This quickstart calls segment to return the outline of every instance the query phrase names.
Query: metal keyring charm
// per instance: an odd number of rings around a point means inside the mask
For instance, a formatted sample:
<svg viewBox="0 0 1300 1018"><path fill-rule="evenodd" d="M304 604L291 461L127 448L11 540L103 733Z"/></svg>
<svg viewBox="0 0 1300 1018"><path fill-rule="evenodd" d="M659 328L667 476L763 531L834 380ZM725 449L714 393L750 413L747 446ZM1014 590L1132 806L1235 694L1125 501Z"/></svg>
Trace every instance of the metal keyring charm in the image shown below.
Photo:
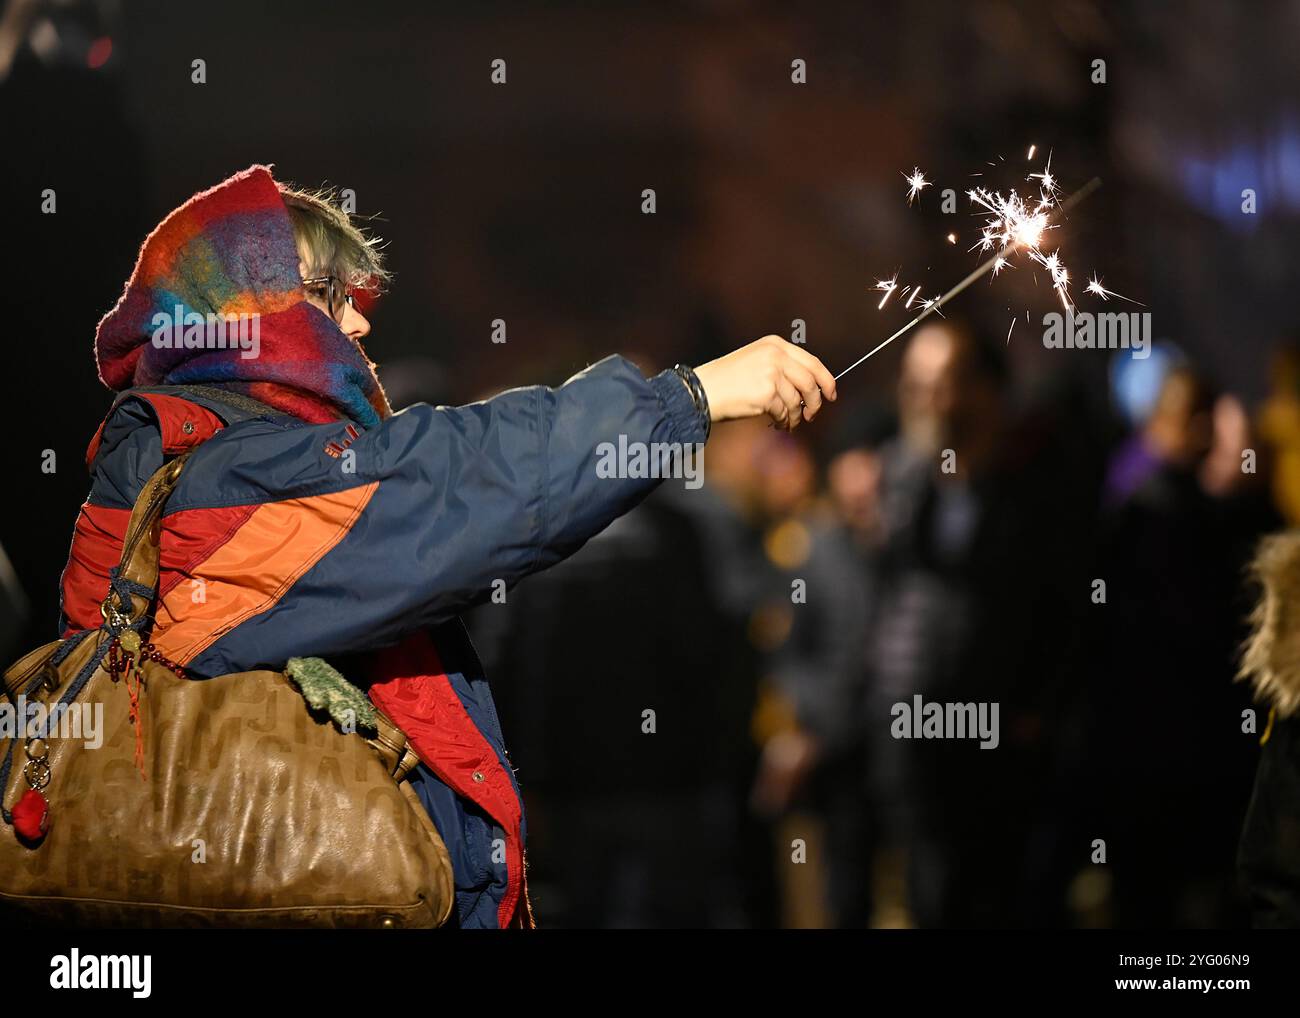
<svg viewBox="0 0 1300 1018"><path fill-rule="evenodd" d="M24 768L24 775L30 787L35 790L40 791L49 784L51 777L51 767L45 759L33 759L28 762Z"/></svg>

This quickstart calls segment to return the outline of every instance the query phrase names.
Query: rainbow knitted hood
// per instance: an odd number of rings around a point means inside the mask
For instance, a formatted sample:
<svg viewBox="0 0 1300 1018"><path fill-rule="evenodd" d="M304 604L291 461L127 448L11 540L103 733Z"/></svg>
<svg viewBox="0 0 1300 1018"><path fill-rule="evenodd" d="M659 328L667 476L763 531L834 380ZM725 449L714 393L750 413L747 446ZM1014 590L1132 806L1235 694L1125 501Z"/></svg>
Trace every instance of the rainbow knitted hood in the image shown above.
<svg viewBox="0 0 1300 1018"><path fill-rule="evenodd" d="M209 384L231 389L315 424L347 418L367 427L392 414L370 359L329 317L305 298L293 225L269 166L254 165L190 199L168 215L143 243L135 267L116 306L100 321L94 343L100 379L113 391L160 384Z"/></svg>

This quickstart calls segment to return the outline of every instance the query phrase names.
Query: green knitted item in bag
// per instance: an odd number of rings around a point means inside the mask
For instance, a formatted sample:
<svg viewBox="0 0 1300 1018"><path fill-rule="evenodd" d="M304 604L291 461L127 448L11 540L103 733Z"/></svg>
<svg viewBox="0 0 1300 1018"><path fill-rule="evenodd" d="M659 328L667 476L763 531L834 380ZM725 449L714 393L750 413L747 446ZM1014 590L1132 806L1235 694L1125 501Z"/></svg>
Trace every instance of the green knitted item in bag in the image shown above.
<svg viewBox="0 0 1300 1018"><path fill-rule="evenodd" d="M289 658L284 671L298 687L311 707L325 711L346 732L360 729L377 730L375 709L365 693L346 679L343 675L321 658Z"/></svg>

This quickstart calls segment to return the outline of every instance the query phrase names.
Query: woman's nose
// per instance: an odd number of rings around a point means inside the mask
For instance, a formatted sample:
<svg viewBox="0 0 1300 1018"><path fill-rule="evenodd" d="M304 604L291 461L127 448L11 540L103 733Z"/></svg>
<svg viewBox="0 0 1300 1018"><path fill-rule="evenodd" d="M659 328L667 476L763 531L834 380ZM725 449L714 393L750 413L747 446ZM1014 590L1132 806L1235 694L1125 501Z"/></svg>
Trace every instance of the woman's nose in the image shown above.
<svg viewBox="0 0 1300 1018"><path fill-rule="evenodd" d="M341 326L342 330L352 339L359 340L367 336L370 331L370 326L368 321L354 306L348 305Z"/></svg>

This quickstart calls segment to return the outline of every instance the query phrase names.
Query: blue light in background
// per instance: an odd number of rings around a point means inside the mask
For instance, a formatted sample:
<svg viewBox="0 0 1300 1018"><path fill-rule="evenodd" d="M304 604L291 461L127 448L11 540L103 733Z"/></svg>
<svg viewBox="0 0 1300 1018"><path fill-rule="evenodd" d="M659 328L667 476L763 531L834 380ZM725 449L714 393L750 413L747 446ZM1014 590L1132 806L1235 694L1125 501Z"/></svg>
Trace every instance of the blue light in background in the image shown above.
<svg viewBox="0 0 1300 1018"><path fill-rule="evenodd" d="M1180 176L1184 194L1199 209L1221 220L1230 227L1243 232L1252 231L1258 224L1258 216L1279 209L1292 212L1300 208L1300 130L1294 117L1286 117L1270 135L1259 139L1240 140L1213 156L1188 155L1180 158ZM1242 211L1242 190L1254 189L1256 196L1256 215L1246 214Z"/></svg>

